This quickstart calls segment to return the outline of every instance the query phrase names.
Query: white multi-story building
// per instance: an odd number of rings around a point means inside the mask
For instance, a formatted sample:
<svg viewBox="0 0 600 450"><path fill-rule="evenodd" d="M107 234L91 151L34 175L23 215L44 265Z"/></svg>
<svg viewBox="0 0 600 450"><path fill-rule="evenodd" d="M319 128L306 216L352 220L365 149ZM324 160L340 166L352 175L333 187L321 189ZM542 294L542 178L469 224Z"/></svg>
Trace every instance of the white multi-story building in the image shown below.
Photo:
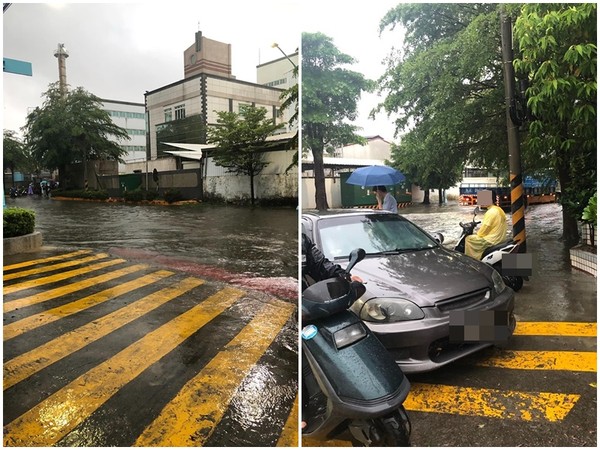
<svg viewBox="0 0 600 450"><path fill-rule="evenodd" d="M145 105L142 103L136 103L112 100L101 99L102 105L102 109L108 113L114 124L126 130L131 140L120 140L116 143L127 152L123 157L126 164L136 162L145 161L146 157L146 126ZM119 173L126 172L126 165L119 162Z"/></svg>

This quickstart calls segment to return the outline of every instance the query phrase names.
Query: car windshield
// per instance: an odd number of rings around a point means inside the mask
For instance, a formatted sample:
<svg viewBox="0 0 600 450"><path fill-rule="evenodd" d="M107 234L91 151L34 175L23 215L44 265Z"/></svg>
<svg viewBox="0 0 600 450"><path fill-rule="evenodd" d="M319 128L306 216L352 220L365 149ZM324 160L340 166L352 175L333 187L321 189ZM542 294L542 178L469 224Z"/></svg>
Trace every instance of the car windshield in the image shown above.
<svg viewBox="0 0 600 450"><path fill-rule="evenodd" d="M351 251L356 248L363 248L367 254L383 254L416 251L437 247L437 243L420 229L408 220L396 215L381 215L329 218L319 222L319 230L323 254L330 260L334 259L347 258Z"/></svg>

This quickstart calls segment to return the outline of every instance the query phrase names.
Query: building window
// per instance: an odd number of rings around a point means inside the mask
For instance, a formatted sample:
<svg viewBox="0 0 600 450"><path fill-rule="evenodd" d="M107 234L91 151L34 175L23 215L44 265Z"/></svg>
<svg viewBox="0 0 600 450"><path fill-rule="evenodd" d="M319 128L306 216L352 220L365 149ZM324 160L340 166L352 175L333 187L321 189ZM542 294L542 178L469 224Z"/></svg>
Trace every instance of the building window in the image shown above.
<svg viewBox="0 0 600 450"><path fill-rule="evenodd" d="M172 113L172 109L170 108L166 108L164 111L164 122L168 122L173 120Z"/></svg>
<svg viewBox="0 0 600 450"><path fill-rule="evenodd" d="M179 105L174 107L175 115L175 120L178 120L183 119L186 117L185 112L185 105Z"/></svg>

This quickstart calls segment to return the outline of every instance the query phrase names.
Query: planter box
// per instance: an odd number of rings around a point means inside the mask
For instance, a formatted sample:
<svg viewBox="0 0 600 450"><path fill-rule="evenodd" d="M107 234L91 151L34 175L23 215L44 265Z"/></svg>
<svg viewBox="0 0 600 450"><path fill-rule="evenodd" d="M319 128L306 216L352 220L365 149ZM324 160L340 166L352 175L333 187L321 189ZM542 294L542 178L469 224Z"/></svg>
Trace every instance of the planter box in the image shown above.
<svg viewBox="0 0 600 450"><path fill-rule="evenodd" d="M39 231L34 233L22 236L7 238L3 238L3 255L6 256L22 253L30 252L39 250L42 245L42 235Z"/></svg>
<svg viewBox="0 0 600 450"><path fill-rule="evenodd" d="M597 277L597 248L584 244L580 244L570 249L571 266Z"/></svg>

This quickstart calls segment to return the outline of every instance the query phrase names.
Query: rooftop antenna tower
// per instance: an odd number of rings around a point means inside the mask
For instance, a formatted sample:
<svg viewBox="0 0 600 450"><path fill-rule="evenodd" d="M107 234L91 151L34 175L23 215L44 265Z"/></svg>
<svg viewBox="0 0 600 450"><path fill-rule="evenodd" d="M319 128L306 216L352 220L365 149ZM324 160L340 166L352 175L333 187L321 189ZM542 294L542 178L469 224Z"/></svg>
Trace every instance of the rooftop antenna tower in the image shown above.
<svg viewBox="0 0 600 450"><path fill-rule="evenodd" d="M66 66L66 59L69 55L68 52L63 44L59 43L54 55L58 59L59 77L59 87L61 92L64 97L67 91Z"/></svg>

